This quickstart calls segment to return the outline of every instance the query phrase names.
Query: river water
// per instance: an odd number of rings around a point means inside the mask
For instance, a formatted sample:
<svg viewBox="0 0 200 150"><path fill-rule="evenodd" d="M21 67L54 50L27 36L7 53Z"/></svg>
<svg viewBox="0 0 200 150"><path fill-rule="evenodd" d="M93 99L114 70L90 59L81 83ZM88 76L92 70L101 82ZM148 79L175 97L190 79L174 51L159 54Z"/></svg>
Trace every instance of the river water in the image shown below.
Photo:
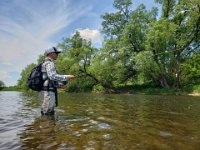
<svg viewBox="0 0 200 150"><path fill-rule="evenodd" d="M200 97L180 96L158 96L136 95L129 95L85 94L59 94L59 107L56 108L56 113L54 117L40 116L40 103L36 94L25 93L21 92L0 92L0 150L28 150L32 149L69 150L128 150L174 150L200 150Z"/></svg>

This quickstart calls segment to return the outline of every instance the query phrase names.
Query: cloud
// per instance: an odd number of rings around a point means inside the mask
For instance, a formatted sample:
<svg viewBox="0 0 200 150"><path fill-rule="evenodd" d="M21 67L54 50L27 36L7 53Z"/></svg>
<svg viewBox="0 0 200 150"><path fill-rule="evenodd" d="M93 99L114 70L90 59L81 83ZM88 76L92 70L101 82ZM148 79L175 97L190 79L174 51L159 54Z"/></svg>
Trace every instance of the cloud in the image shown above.
<svg viewBox="0 0 200 150"><path fill-rule="evenodd" d="M6 72L0 71L0 78L4 78L3 79L7 78L11 78L11 76L7 73L9 72Z"/></svg>
<svg viewBox="0 0 200 150"><path fill-rule="evenodd" d="M6 86L11 86L16 85L17 81L18 78L19 80L20 74L19 72L10 72L0 71L0 80L4 82L5 85L6 83Z"/></svg>
<svg viewBox="0 0 200 150"><path fill-rule="evenodd" d="M71 24L83 15L89 12L91 8L84 6L87 4L72 5L70 0L57 1L53 0L42 1L38 0L31 1L23 0L15 0L11 1L0 1L0 65L1 71L0 80L4 79L6 75L8 76L9 72L19 72L29 64L31 63L35 63L39 55L44 53L45 48L51 46L55 46L57 43L52 39L57 33L65 28ZM11 83L5 83L8 85Z"/></svg>
<svg viewBox="0 0 200 150"><path fill-rule="evenodd" d="M77 30L80 34L82 38L92 42L94 44L101 44L102 40L101 34L99 30L87 29L77 29Z"/></svg>

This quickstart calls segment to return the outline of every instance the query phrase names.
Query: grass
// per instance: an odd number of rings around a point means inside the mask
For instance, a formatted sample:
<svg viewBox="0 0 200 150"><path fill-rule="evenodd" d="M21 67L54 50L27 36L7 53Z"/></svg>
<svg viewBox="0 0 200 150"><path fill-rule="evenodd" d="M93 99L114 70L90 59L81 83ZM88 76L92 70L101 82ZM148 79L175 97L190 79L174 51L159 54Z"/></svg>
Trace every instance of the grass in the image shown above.
<svg viewBox="0 0 200 150"><path fill-rule="evenodd" d="M0 89L0 91L22 91L24 90L20 89L15 86L10 86L12 87L5 87Z"/></svg>
<svg viewBox="0 0 200 150"><path fill-rule="evenodd" d="M139 94L156 95L186 95L194 92L199 93L200 93L200 85L190 85L180 88L163 88L147 85L131 85L127 86L120 86L115 89L117 91L120 93L126 93L135 94Z"/></svg>

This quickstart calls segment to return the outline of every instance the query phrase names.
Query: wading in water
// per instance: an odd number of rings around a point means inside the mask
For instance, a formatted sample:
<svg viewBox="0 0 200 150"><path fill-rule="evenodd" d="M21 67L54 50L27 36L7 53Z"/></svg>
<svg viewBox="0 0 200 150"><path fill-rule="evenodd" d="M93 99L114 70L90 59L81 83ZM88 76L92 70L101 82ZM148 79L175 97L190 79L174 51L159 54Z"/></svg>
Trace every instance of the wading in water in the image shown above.
<svg viewBox="0 0 200 150"><path fill-rule="evenodd" d="M48 48L45 52L46 57L44 63L43 63L41 68L43 83L42 89L43 90L39 91L39 97L42 103L41 114L44 115L54 115L54 107L57 106L57 88L64 88L67 82L75 77L74 75L61 75L57 73L54 61L56 60L60 52L54 47L50 47L52 48ZM66 83L65 84L61 84L64 83Z"/></svg>

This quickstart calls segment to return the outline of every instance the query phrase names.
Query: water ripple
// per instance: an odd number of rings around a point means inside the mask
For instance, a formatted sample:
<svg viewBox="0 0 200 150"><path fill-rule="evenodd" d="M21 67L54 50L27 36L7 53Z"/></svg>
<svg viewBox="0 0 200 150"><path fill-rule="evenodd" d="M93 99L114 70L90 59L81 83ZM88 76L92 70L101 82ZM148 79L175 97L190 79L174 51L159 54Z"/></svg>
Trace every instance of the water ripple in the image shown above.
<svg viewBox="0 0 200 150"><path fill-rule="evenodd" d="M110 129L111 127L109 124L105 123L102 123L98 124L98 127L101 129Z"/></svg>

